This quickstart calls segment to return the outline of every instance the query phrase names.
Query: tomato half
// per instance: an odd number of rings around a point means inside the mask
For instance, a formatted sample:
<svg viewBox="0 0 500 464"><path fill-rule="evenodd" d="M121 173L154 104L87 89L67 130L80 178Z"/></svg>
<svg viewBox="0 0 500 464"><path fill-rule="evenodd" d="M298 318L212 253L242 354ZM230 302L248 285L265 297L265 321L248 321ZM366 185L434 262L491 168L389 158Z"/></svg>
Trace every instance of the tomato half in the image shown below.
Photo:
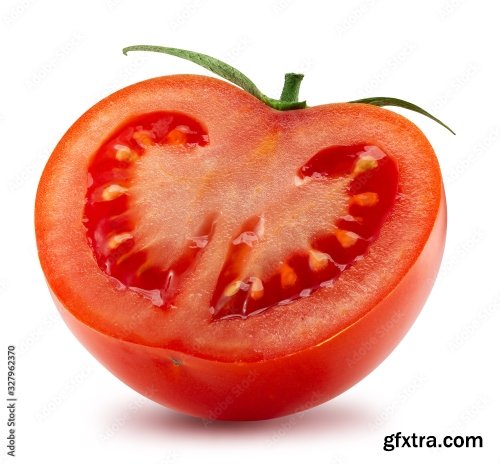
<svg viewBox="0 0 500 464"><path fill-rule="evenodd" d="M392 351L414 321L431 288L440 263L445 239L446 207L439 166L430 143L413 123L393 112L367 104L345 103L282 111L274 110L239 88L218 79L192 75L176 75L143 81L114 93L90 109L66 133L51 156L41 178L36 201L36 232L40 261L54 299L66 323L88 350L118 377L139 392L157 402L192 415L212 419L263 419L293 413L329 400L362 379Z"/></svg>

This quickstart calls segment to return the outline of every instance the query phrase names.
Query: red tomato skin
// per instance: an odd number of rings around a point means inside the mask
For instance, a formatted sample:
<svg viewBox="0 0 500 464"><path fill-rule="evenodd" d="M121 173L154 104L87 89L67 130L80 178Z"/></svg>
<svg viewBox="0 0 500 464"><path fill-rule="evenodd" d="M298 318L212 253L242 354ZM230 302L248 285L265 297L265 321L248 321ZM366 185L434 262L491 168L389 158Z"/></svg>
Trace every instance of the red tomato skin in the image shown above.
<svg viewBox="0 0 500 464"><path fill-rule="evenodd" d="M394 289L388 293L366 314L340 332L320 344L286 356L255 362L223 362L195 357L168 349L146 346L111 337L96 330L78 320L52 295L66 323L83 345L114 374L135 390L154 401L179 411L211 421L216 420L262 420L299 412L325 402L345 391L364 377L385 359L401 340L417 317L431 290L442 258L446 232L446 202L443 189L439 209L426 244L412 266Z"/></svg>

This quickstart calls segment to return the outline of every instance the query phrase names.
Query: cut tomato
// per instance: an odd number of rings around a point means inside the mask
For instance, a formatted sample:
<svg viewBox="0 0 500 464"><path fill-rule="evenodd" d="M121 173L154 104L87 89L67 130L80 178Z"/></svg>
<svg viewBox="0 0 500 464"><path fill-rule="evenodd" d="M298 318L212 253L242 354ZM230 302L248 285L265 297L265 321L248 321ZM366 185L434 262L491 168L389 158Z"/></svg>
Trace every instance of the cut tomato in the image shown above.
<svg viewBox="0 0 500 464"><path fill-rule="evenodd" d="M322 403L350 387L380 363L402 338L424 303L437 273L444 245L446 207L439 166L429 142L414 124L397 114L366 103L333 104L283 111L271 108L248 93L221 80L195 75L177 75L143 81L111 95L86 112L68 131L53 152L40 182L36 203L36 230L40 260L55 302L68 325L87 348L121 379L150 399L193 415L213 419L263 419L291 413Z"/></svg>

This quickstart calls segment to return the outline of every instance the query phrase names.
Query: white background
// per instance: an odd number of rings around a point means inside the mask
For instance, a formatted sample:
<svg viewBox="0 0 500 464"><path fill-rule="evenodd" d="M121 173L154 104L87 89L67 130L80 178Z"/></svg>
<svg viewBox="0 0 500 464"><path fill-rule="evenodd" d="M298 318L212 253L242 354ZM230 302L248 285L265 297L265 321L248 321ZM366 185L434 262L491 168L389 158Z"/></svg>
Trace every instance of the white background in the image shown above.
<svg viewBox="0 0 500 464"><path fill-rule="evenodd" d="M500 86L498 3L494 1L446 0L411 2L388 0L323 1L276 0L247 2L187 0L182 2L109 0L77 2L26 0L2 0L0 8L0 138L1 142L0 197L0 273L2 390L6 389L6 353L8 343L17 346L18 442L17 463L52 462L190 463L311 462L319 463L400 462L500 462L498 417L500 413L499 343L500 275L499 269L500 137ZM217 423L205 428L200 421L174 413L139 396L111 375L91 357L66 328L51 301L37 260L33 226L33 203L38 180L49 153L72 122L89 107L109 93L133 82L159 75L181 73L207 73L202 69L177 58L150 54L121 55L121 47L138 43L151 43L201 51L231 63L249 75L266 94L279 96L284 72L305 72L301 93L310 105L381 95L403 98L423 106L453 127L457 136L419 115L400 110L424 129L440 158L449 204L449 225L446 252L439 278L421 316L395 352L372 374L340 397L306 413L260 423ZM383 436L396 433L483 435L483 449L398 449L389 453L382 450ZM6 414L2 404L0 463L15 460L5 455Z"/></svg>

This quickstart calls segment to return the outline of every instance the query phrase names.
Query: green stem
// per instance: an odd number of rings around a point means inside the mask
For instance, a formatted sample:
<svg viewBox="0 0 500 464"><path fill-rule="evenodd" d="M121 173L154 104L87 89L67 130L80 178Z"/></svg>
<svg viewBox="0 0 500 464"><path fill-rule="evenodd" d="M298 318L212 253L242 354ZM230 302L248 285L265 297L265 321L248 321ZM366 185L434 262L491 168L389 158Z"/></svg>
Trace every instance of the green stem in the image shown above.
<svg viewBox="0 0 500 464"><path fill-rule="evenodd" d="M290 102L297 102L299 94L300 86L304 76L303 74L289 73L285 73L285 80L282 92L280 98L281 101Z"/></svg>

